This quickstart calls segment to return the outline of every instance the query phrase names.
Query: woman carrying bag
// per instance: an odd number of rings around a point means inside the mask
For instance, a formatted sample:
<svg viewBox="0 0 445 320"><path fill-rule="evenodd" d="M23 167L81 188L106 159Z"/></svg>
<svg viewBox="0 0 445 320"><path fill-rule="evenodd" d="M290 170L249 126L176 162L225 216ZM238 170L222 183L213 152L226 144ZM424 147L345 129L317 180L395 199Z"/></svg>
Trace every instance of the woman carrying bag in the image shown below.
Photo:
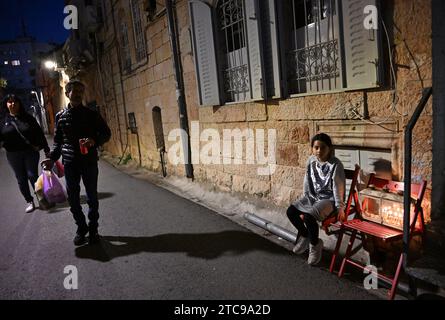
<svg viewBox="0 0 445 320"><path fill-rule="evenodd" d="M39 152L42 148L46 155L50 150L44 133L34 117L25 112L22 101L15 95L11 94L7 95L0 107L0 114L4 115L0 121L0 142L6 150L7 160L14 172L21 192L27 203L25 211L28 213L35 210L35 205L29 187L29 181L33 187L39 176L38 171L39 160L40 156Z"/></svg>

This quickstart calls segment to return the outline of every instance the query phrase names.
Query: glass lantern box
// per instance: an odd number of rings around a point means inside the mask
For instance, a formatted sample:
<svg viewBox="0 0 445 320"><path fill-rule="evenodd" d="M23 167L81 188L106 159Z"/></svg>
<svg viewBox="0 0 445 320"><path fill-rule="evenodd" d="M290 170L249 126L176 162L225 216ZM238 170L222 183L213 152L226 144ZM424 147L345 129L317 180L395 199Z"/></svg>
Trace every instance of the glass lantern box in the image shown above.
<svg viewBox="0 0 445 320"><path fill-rule="evenodd" d="M372 221L376 223L385 225L396 229L403 230L403 217L404 213L403 204L404 199L402 194L395 193L384 189L383 190L372 188L367 188L359 192L362 203L362 216L364 219ZM411 199L411 207L410 214L413 215L414 209L413 199Z"/></svg>

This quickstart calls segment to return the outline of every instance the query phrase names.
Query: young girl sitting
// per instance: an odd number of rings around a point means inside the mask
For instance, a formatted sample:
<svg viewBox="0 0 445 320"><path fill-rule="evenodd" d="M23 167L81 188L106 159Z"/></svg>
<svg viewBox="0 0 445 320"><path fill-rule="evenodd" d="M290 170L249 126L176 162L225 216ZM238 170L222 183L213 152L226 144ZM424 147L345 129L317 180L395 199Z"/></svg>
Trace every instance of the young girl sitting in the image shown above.
<svg viewBox="0 0 445 320"><path fill-rule="evenodd" d="M319 236L319 226L317 221L322 221L336 210L340 220L344 218L345 173L341 161L334 156L334 151L331 139L327 134L319 133L313 137L311 141L312 153L307 162L304 180L304 195L290 206L287 211L287 216L292 224L298 229L298 235L295 246L293 250L296 254L302 254L309 248L308 264L313 265L320 263L323 247L323 243Z"/></svg>

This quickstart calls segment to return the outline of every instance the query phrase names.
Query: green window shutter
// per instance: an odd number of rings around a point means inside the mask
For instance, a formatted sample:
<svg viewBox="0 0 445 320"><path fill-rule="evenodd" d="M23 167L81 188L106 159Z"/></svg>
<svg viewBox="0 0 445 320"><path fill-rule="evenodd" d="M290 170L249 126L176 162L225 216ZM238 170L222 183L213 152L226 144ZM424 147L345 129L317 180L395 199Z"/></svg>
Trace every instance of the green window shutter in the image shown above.
<svg viewBox="0 0 445 320"><path fill-rule="evenodd" d="M264 89L263 72L262 44L260 34L260 13L258 0L245 0L245 16L247 36L247 41L249 61L251 92L251 96L253 100L262 100L265 95Z"/></svg>
<svg viewBox="0 0 445 320"><path fill-rule="evenodd" d="M275 0L264 0L260 2L261 17L262 23L261 27L263 42L264 66L266 81L267 97L276 98L281 98L280 65L279 55L278 34L278 24Z"/></svg>
<svg viewBox="0 0 445 320"><path fill-rule="evenodd" d="M189 0L189 12L191 21L192 33L193 47L195 62L198 90L200 104L205 106L212 105L221 105L219 86L218 69L216 61L216 50L215 46L212 10L211 6L204 2L196 0Z"/></svg>
<svg viewBox="0 0 445 320"><path fill-rule="evenodd" d="M346 89L352 90L379 87L381 79L381 66L382 60L380 56L380 35L379 33L380 25L378 30L370 29L365 29L364 22L367 15L364 12L364 8L369 5L377 6L377 0L342 0L343 29L344 41L345 64L346 80Z"/></svg>

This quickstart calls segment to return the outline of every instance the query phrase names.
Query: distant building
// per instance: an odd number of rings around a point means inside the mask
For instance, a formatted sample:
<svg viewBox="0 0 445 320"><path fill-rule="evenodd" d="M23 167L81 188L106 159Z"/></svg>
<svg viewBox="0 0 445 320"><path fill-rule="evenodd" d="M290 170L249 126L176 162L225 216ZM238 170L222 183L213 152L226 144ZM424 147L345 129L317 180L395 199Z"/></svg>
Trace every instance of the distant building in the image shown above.
<svg viewBox="0 0 445 320"><path fill-rule="evenodd" d="M63 57L62 59L64 44L61 44L53 50L49 52L41 57L41 62L36 69L36 81L37 93L40 98L40 103L46 114L46 119L49 133L54 134L55 114L67 105L67 99L64 90L65 86L69 79L63 67ZM47 62L53 62L55 67L48 68Z"/></svg>
<svg viewBox="0 0 445 320"><path fill-rule="evenodd" d="M30 96L31 92L36 89L35 76L36 67L40 62L40 56L54 49L55 44L38 42L33 37L21 36L14 40L6 41L0 41L0 73L2 77L7 80L6 92L15 92L21 95L26 105L29 105L32 101Z"/></svg>
<svg viewBox="0 0 445 320"><path fill-rule="evenodd" d="M67 106L68 101L65 95L65 87L69 80L75 78L83 80L86 85L85 99L84 103L90 108L98 110L96 99L97 93L101 89L96 61L96 53L98 49L95 33L102 18L100 8L102 2L97 0L86 1L82 0L66 0L64 5L70 5L74 6L78 9L79 15L78 28L70 30L70 35L63 44L48 51L44 54L40 55L41 59L41 63L37 65L36 72L36 91L43 97L41 102L47 114L48 131L52 133L54 129L54 118L56 113L63 108Z"/></svg>

